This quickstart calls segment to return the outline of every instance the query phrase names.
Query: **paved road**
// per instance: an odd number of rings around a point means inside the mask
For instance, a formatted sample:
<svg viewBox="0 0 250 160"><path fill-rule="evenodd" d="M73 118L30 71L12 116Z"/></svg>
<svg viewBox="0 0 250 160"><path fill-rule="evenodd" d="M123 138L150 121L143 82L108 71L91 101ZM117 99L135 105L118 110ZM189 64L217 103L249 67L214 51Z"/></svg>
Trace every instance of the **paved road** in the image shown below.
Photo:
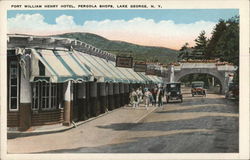
<svg viewBox="0 0 250 160"><path fill-rule="evenodd" d="M57 149L44 150L43 153L93 153L230 153L238 152L239 147L238 110L238 105L233 101L224 99L224 95L208 94L207 97L192 97L188 92L184 95L184 99L183 103L169 103L162 108L158 108L139 123L133 123L121 121L120 123L108 123L96 126L99 130L92 129L90 133L95 134L95 139L91 141L92 135L85 134L81 134L81 139L76 138L72 135L72 143L80 144L76 146L60 147ZM55 139L61 135L53 135Z"/></svg>

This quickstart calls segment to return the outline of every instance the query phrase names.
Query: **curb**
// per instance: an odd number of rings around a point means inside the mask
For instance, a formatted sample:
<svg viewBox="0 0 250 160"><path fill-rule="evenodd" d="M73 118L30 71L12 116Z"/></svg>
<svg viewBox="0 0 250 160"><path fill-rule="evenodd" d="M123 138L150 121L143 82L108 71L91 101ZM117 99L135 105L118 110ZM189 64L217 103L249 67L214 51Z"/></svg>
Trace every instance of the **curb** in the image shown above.
<svg viewBox="0 0 250 160"><path fill-rule="evenodd" d="M84 121L79 122L75 123L74 122L72 123L73 125L63 128L50 130L49 129L45 130L37 131L35 130L31 132L27 132L13 131L7 131L7 139L12 139L20 137L24 137L40 135L46 134L50 134L63 132L77 127L84 124L94 120L98 118L102 117L106 115L114 112L119 110L120 109L124 108L125 107L121 107L116 109L115 109L111 111L106 112L95 117L90 118Z"/></svg>
<svg viewBox="0 0 250 160"><path fill-rule="evenodd" d="M93 117L84 121L79 122L75 123L73 121L72 125L64 128L49 130L50 129L44 130L40 130L42 131L36 130L35 130L31 132L10 131L7 131L7 139L12 139L20 137L37 136L37 135L50 134L63 132L77 127L89 122L90 122L96 119L104 116L119 110L127 107L128 106L123 106L125 107L122 107L115 109L111 111L106 112L95 117ZM134 123L138 123L144 119L147 116L151 113L155 111L158 108L156 107L149 112L144 115L135 121Z"/></svg>

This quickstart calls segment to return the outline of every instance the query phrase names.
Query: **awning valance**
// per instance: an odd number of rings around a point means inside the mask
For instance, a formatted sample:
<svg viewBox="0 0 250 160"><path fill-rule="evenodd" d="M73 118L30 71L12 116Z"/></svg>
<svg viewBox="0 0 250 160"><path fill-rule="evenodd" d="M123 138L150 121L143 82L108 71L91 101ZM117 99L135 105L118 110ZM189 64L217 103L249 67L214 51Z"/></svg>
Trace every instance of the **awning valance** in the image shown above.
<svg viewBox="0 0 250 160"><path fill-rule="evenodd" d="M71 80L76 81L93 81L93 75L90 71L85 65L81 63L73 53L74 52L66 51L51 50L39 49L31 49L31 74L30 81L33 82L39 81L54 82L54 83L58 82L63 82Z"/></svg>

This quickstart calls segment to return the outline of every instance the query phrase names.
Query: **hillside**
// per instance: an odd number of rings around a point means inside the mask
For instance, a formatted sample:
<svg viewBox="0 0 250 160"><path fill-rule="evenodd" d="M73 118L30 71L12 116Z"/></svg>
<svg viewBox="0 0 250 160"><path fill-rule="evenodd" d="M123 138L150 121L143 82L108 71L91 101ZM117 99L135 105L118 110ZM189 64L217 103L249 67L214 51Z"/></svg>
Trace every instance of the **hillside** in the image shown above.
<svg viewBox="0 0 250 160"><path fill-rule="evenodd" d="M171 49L162 47L158 47L144 46L134 44L120 41L115 41L109 40L103 37L99 36L95 34L87 33L64 33L66 34L57 35L53 35L59 37L71 38L79 40L106 51L107 51L116 55L129 55L133 56L135 60L140 60L157 61L157 60L162 63L167 63L172 62L177 60L178 51Z"/></svg>

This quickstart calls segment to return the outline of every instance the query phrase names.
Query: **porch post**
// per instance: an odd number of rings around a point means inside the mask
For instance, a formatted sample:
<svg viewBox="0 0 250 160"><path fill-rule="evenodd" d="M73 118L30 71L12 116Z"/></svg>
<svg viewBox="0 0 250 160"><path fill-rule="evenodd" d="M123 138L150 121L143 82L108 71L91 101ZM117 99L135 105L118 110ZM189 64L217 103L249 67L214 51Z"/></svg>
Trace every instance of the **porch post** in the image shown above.
<svg viewBox="0 0 250 160"><path fill-rule="evenodd" d="M31 125L31 112L32 94L31 85L29 81L25 78L23 72L21 73L20 88L20 100L19 111L20 115L19 128L20 131L24 131L29 129Z"/></svg>
<svg viewBox="0 0 250 160"><path fill-rule="evenodd" d="M90 101L91 107L90 105L91 109L90 107L91 115L92 117L97 116L97 82L91 82L90 85Z"/></svg>
<svg viewBox="0 0 250 160"><path fill-rule="evenodd" d="M114 91L113 93L114 84L113 83L109 83L108 86L108 98L109 96L108 100L109 104L108 103L108 108L109 110L113 110L114 108Z"/></svg>
<svg viewBox="0 0 250 160"><path fill-rule="evenodd" d="M72 93L73 89L72 88L72 83L73 82L69 81L68 80L66 90L64 96L64 120L63 125L68 126L72 125L71 124L73 111L73 104L72 97L73 99Z"/></svg>

